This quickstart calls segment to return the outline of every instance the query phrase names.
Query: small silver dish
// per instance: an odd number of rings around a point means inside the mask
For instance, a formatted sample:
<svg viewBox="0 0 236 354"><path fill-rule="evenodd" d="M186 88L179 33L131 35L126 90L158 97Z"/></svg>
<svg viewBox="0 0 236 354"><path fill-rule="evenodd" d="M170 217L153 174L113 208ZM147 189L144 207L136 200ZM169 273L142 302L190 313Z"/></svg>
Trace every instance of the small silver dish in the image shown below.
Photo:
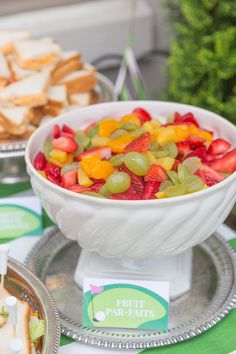
<svg viewBox="0 0 236 354"><path fill-rule="evenodd" d="M0 143L0 183L5 184L10 184L21 183L29 181L29 177L26 171L26 166L24 158L24 154L27 140L23 140L13 141L10 140L6 142ZM99 98L99 103L106 102L110 102L115 100L114 87L112 82L105 76L99 73L96 73L97 81L98 82L95 90Z"/></svg>
<svg viewBox="0 0 236 354"><path fill-rule="evenodd" d="M13 295L22 300L27 301L30 305L46 322L46 333L42 340L42 354L56 354L58 351L60 341L61 329L59 316L53 299L49 291L39 279L22 264L10 258L8 262L8 270L5 282L7 290Z"/></svg>
<svg viewBox="0 0 236 354"><path fill-rule="evenodd" d="M60 314L62 333L80 342L96 346L119 349L143 349L164 346L184 341L207 331L223 319L236 304L236 258L235 253L232 249L219 235L215 234L206 241L193 249L193 278L191 290L178 298L170 301L169 318L169 329L165 332L159 332L148 330L135 330L95 328L82 327L82 306L83 290L75 285L74 278L75 268L81 253L81 249L78 243L65 238L57 228L48 230L31 251L26 261L27 266L36 274L49 289L55 301Z"/></svg>

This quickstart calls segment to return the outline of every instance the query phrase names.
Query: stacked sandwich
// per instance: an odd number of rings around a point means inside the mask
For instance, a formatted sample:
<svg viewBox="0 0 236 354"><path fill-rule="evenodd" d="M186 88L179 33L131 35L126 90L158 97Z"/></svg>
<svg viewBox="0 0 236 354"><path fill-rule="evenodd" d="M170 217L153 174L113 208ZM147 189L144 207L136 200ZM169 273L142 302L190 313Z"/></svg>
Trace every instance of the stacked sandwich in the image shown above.
<svg viewBox="0 0 236 354"><path fill-rule="evenodd" d="M32 39L30 33L26 31L0 31L0 140L13 139L25 139L41 124L57 116L67 110L88 105L98 101L98 96L95 90L96 82L96 73L94 67L83 63L81 55L78 51L64 52L55 40L51 38Z"/></svg>

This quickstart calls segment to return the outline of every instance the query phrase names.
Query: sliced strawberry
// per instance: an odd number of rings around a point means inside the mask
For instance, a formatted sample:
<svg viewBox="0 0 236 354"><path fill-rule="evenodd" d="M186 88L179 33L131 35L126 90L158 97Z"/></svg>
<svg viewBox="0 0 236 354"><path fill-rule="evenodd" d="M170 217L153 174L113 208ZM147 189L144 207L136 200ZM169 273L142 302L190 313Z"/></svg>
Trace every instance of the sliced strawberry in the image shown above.
<svg viewBox="0 0 236 354"><path fill-rule="evenodd" d="M149 150L150 142L150 134L148 133L144 133L136 139L134 140L126 146L125 151L125 153L132 152L145 152Z"/></svg>
<svg viewBox="0 0 236 354"><path fill-rule="evenodd" d="M189 134L187 142L188 141L190 144L191 149L193 149L193 150L203 146L204 144L204 139L194 134Z"/></svg>
<svg viewBox="0 0 236 354"><path fill-rule="evenodd" d="M235 170L236 172L236 148L226 153L224 156L209 163L209 166L218 172L232 174Z"/></svg>
<svg viewBox="0 0 236 354"><path fill-rule="evenodd" d="M183 156L187 155L191 150L190 142L188 141L184 141L180 142L177 142L176 144L178 151L178 155Z"/></svg>
<svg viewBox="0 0 236 354"><path fill-rule="evenodd" d="M123 200L140 200L141 198L139 194L139 193L136 192L132 186L130 186L128 190L125 192L118 194L113 194L109 196L110 199Z"/></svg>
<svg viewBox="0 0 236 354"><path fill-rule="evenodd" d="M199 125L196 119L193 114L194 113L189 112L183 115L182 115L177 112L176 112L174 116L174 123L183 123L181 124L187 123L191 123L197 126L198 128L199 126Z"/></svg>
<svg viewBox="0 0 236 354"><path fill-rule="evenodd" d="M87 191L91 191L90 190L88 187L82 186L79 184L75 184L67 189L69 189L69 190L74 192L79 193Z"/></svg>
<svg viewBox="0 0 236 354"><path fill-rule="evenodd" d="M68 138L72 138L74 137L70 134L66 132L62 131L61 130L61 135L59 136Z"/></svg>
<svg viewBox="0 0 236 354"><path fill-rule="evenodd" d="M70 137L60 137L56 139L54 139L52 140L52 144L55 149L58 149L66 152L71 153L76 151L78 147L78 145L75 141L75 140Z"/></svg>
<svg viewBox="0 0 236 354"><path fill-rule="evenodd" d="M60 129L58 124L55 124L53 127L53 139L59 138L60 136Z"/></svg>
<svg viewBox="0 0 236 354"><path fill-rule="evenodd" d="M50 181L55 184L60 185L60 178L61 180L60 172L60 168L48 162L47 163L44 170L47 178Z"/></svg>
<svg viewBox="0 0 236 354"><path fill-rule="evenodd" d="M95 147L80 154L77 158L79 161L88 156L92 156L97 155L101 160L106 159L106 160L110 158L112 154L111 152L111 148L109 147Z"/></svg>
<svg viewBox="0 0 236 354"><path fill-rule="evenodd" d="M130 171L125 165L121 165L119 169L119 171L126 172L130 177L131 181L131 185L135 192L136 192L140 195L142 195L144 190L144 185L143 178L140 176L138 176Z"/></svg>
<svg viewBox="0 0 236 354"><path fill-rule="evenodd" d="M136 115L140 120L142 124L148 121L151 121L152 119L151 115L145 110L144 109L139 107L140 108L135 108L132 113Z"/></svg>
<svg viewBox="0 0 236 354"><path fill-rule="evenodd" d="M90 188L90 190L94 192L99 193L99 191L101 188L105 183L105 181L101 182L98 182L93 184Z"/></svg>
<svg viewBox="0 0 236 354"><path fill-rule="evenodd" d="M76 135L76 132L71 128L65 124L64 124L62 128L62 131L71 135L72 137Z"/></svg>
<svg viewBox="0 0 236 354"><path fill-rule="evenodd" d="M46 166L47 162L47 161L43 153L41 152L39 152L36 156L36 157L34 161L34 168L37 170L44 170Z"/></svg>
<svg viewBox="0 0 236 354"><path fill-rule="evenodd" d="M89 133L88 132L92 127L96 126L97 122L93 122L87 126L84 130L85 133Z"/></svg>
<svg viewBox="0 0 236 354"><path fill-rule="evenodd" d="M198 148L186 155L185 158L186 159L190 157L195 157L195 156L200 158L203 163L207 162L207 156L206 147L204 146L199 148Z"/></svg>
<svg viewBox="0 0 236 354"><path fill-rule="evenodd" d="M77 180L77 170L75 170L77 169L73 170L69 172L68 172L61 176L61 178L62 186L67 189L72 186L76 184Z"/></svg>
<svg viewBox="0 0 236 354"><path fill-rule="evenodd" d="M195 174L199 176L208 187L212 186L224 180L224 177L222 176L213 169L208 166L204 165L203 165L201 169L197 170Z"/></svg>
<svg viewBox="0 0 236 354"><path fill-rule="evenodd" d="M162 166L153 164L148 172L144 178L144 180L145 182L150 181L164 182L167 178L167 175L163 167Z"/></svg>
<svg viewBox="0 0 236 354"><path fill-rule="evenodd" d="M175 159L175 161L172 168L176 173L178 170L178 165L183 162L179 159Z"/></svg>
<svg viewBox="0 0 236 354"><path fill-rule="evenodd" d="M160 186L160 182L154 181L149 181L145 183L144 192L142 196L142 199L146 200L150 199L154 199L156 198L155 195L158 191Z"/></svg>
<svg viewBox="0 0 236 354"><path fill-rule="evenodd" d="M216 139L213 141L212 142L209 147L208 150L209 153L215 155L223 154L230 149L231 145L228 141L218 138L220 139Z"/></svg>

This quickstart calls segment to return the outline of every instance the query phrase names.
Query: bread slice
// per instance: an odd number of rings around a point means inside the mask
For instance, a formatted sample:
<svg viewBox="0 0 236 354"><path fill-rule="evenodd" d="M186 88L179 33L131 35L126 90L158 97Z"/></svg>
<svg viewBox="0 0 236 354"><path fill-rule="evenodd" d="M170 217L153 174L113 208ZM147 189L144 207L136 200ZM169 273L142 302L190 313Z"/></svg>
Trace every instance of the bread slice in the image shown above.
<svg viewBox="0 0 236 354"><path fill-rule="evenodd" d="M26 78L22 80L11 84L6 87L0 94L0 103L10 106L27 106L34 107L38 106L43 105L47 102L47 90L49 85L50 75L48 71L44 71L31 76Z"/></svg>
<svg viewBox="0 0 236 354"><path fill-rule="evenodd" d="M66 85L56 85L54 86L50 86L48 92L48 104L59 108L62 108L68 105L67 94L67 90L65 86Z"/></svg>
<svg viewBox="0 0 236 354"><path fill-rule="evenodd" d="M0 140L5 140L9 138L10 136L10 135L1 124L1 121L0 123Z"/></svg>
<svg viewBox="0 0 236 354"><path fill-rule="evenodd" d="M21 350L21 354L31 354L31 347L29 327L30 311L30 307L28 303L20 300L18 300L17 311L17 316L18 322L16 326L16 334L17 338L21 339L23 345L23 349ZM13 338L13 328L8 319L7 321L0 329L0 353L5 354L9 352L9 347L10 343ZM4 289L2 287L0 290L0 306L5 305L5 301L6 297L11 295Z"/></svg>
<svg viewBox="0 0 236 354"><path fill-rule="evenodd" d="M30 70L21 68L14 59L10 59L9 61L9 65L12 73L13 79L15 81L21 80L25 78L33 75L37 73L35 70Z"/></svg>
<svg viewBox="0 0 236 354"><path fill-rule="evenodd" d="M57 64L55 68L52 73L52 82L55 84L59 82L68 75L72 72L81 69L83 65L81 57L81 54L77 51L70 51L68 52L63 52L61 58L61 59Z"/></svg>
<svg viewBox="0 0 236 354"><path fill-rule="evenodd" d="M24 40L15 42L13 50L17 62L20 67L27 69L36 69L38 70L58 61L60 57L61 53L61 49L59 45L50 40L35 40Z"/></svg>
<svg viewBox="0 0 236 354"><path fill-rule="evenodd" d="M75 71L66 76L61 82L61 83L66 85L68 90L68 94L71 95L77 93L81 93L86 92L91 90L95 87L96 83L96 77L95 72L86 70L78 70L80 71Z"/></svg>
<svg viewBox="0 0 236 354"><path fill-rule="evenodd" d="M6 132L15 135L21 135L25 133L32 118L32 110L27 107L22 107L6 108L0 107L0 125L4 128Z"/></svg>
<svg viewBox="0 0 236 354"><path fill-rule="evenodd" d="M10 82L11 78L11 72L10 70L6 59L2 52L0 50L0 86L3 87L4 87Z"/></svg>
<svg viewBox="0 0 236 354"><path fill-rule="evenodd" d="M40 123L40 126L45 124L52 120L53 118L54 120L54 117L49 115L47 115L43 117Z"/></svg>
<svg viewBox="0 0 236 354"><path fill-rule="evenodd" d="M22 31L0 31L0 49L2 50L3 54L7 55L12 52L13 46L13 42L15 41L27 39L31 37L31 33L28 31L20 30Z"/></svg>
<svg viewBox="0 0 236 354"><path fill-rule="evenodd" d="M84 107L90 105L92 102L92 91L87 92L79 93L78 93L70 95L69 99L70 103L70 104L79 106L80 107Z"/></svg>

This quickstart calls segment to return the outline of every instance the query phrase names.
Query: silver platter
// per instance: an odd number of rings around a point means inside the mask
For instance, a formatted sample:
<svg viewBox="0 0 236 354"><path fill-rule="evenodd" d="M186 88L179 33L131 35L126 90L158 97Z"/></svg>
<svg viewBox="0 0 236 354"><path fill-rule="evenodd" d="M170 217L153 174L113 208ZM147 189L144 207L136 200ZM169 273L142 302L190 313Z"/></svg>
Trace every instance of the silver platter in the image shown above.
<svg viewBox="0 0 236 354"><path fill-rule="evenodd" d="M46 322L46 334L44 337L42 345L42 353L47 354L57 353L59 348L61 329L59 316L53 299L47 288L45 286L35 275L18 262L12 259L9 259L8 264L8 270L5 282L7 290L18 298L28 302L31 307L39 314L40 318L43 318Z"/></svg>
<svg viewBox="0 0 236 354"><path fill-rule="evenodd" d="M32 250L26 261L27 266L46 284L53 296L60 314L63 334L81 342L96 346L120 349L140 349L158 347L181 342L201 334L220 322L236 304L236 258L235 254L228 244L218 235L214 235L202 244L193 249L193 279L191 291L175 300L171 301L169 315L170 329L165 332L148 331L87 328L81 325L82 317L82 290L75 285L73 278L75 269L81 250L78 244L64 237L56 227L47 232Z"/></svg>
<svg viewBox="0 0 236 354"><path fill-rule="evenodd" d="M24 154L27 140L23 140L13 141L9 140L9 141L0 143L0 183L9 184L29 181L29 177L26 171L26 167L24 159ZM103 75L99 73L96 73L97 83L95 90L99 98L99 102L110 102L115 100L114 91L114 87L111 81Z"/></svg>

